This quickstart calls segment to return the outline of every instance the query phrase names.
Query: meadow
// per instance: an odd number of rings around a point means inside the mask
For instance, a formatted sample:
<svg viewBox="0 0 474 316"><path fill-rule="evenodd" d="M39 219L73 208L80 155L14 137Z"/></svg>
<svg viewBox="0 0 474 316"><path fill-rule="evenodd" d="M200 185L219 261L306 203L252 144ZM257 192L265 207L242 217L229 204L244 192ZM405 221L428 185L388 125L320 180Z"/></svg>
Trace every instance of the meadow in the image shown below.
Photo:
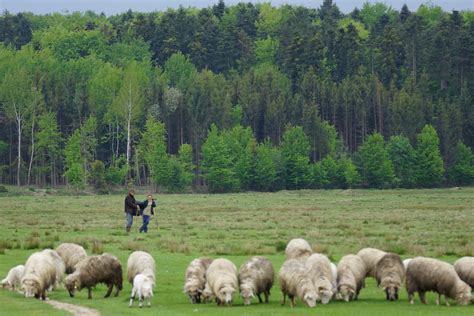
<svg viewBox="0 0 474 316"><path fill-rule="evenodd" d="M277 273L284 260L284 248L290 239L300 237L307 239L316 251L326 254L336 262L344 255L368 246L398 253L404 258L420 255L434 257L451 262L462 256L474 256L474 188L423 190L375 190L287 191L268 193L156 195L158 203L158 213L150 224L148 234L137 233L142 218L137 218L130 234L125 233L124 225L123 200L126 195L62 195L57 192L41 190L28 190L0 195L0 277L3 278L12 266L24 263L30 254L40 249L56 247L62 242L75 242L84 246L89 254L109 252L119 257L125 273L127 257L133 250L145 250L153 255L157 264L157 285L151 308L127 308L131 286L126 280L120 296L104 299L106 288L99 285L93 292L93 300L87 300L87 289L79 293L72 299L64 288L48 293L51 299L98 309L102 315L214 315L218 314L235 315L307 315L322 312L326 315L451 315L474 315L474 306L435 306L435 294L428 294L429 305L423 306L416 297L415 305L409 305L404 288L398 302L387 302L383 291L376 287L374 280L368 279L366 288L362 290L359 301L348 303L336 301L310 309L298 301L296 309L280 305L281 296L277 279L269 303L244 306L241 298L236 296L233 307L218 307L214 304L192 305L182 291L185 269L192 259L199 256L226 257L238 266L252 255L264 255L271 259ZM17 293L0 289L0 315L69 315L37 300L26 299ZM137 199L144 199L146 192L137 191Z"/></svg>

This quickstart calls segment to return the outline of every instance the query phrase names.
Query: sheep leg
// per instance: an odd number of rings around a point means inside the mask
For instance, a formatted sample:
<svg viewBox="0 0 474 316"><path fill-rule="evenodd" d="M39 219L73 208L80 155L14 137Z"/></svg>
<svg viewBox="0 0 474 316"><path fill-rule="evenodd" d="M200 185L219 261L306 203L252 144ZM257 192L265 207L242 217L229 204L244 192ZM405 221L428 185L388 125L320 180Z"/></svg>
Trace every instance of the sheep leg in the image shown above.
<svg viewBox="0 0 474 316"><path fill-rule="evenodd" d="M88 299L92 299L92 294L91 296L92 288L90 287L88 287Z"/></svg>
<svg viewBox="0 0 474 316"><path fill-rule="evenodd" d="M409 291L408 295L408 299L410 304L413 305L414 303L414 295L413 291L411 294Z"/></svg>
<svg viewBox="0 0 474 316"><path fill-rule="evenodd" d="M436 305L439 306L441 299L441 294L438 294L437 298L436 299Z"/></svg>
<svg viewBox="0 0 474 316"><path fill-rule="evenodd" d="M269 292L264 292L265 298L265 303L268 303L269 301Z"/></svg>
<svg viewBox="0 0 474 316"><path fill-rule="evenodd" d="M261 303L263 302L261 298L261 294L257 294L257 296L260 304Z"/></svg>
<svg viewBox="0 0 474 316"><path fill-rule="evenodd" d="M143 306L143 304L144 298L142 294L140 294L139 297L139 307L142 308Z"/></svg>
<svg viewBox="0 0 474 316"><path fill-rule="evenodd" d="M448 303L448 298L445 294L445 302L446 306L450 306L449 301Z"/></svg>
<svg viewBox="0 0 474 316"><path fill-rule="evenodd" d="M133 302L135 298L136 290L137 289L133 288L132 291L130 299L129 306L130 308L133 304Z"/></svg>
<svg viewBox="0 0 474 316"><path fill-rule="evenodd" d="M281 304L282 306L285 305L286 301L286 294L283 292L282 294L283 296Z"/></svg>
<svg viewBox="0 0 474 316"><path fill-rule="evenodd" d="M113 289L113 284L109 284L108 287L108 289L106 295L105 294L104 298L108 298L110 296Z"/></svg>
<svg viewBox="0 0 474 316"><path fill-rule="evenodd" d="M424 304L427 304L426 298L425 296L425 292L419 292L420 301Z"/></svg>
<svg viewBox="0 0 474 316"><path fill-rule="evenodd" d="M41 298L42 300L46 300L46 297L45 292L47 291L43 290L42 290L41 294Z"/></svg>
<svg viewBox="0 0 474 316"><path fill-rule="evenodd" d="M291 305L292 308L296 306L295 301L295 296L292 296L290 297Z"/></svg>
<svg viewBox="0 0 474 316"><path fill-rule="evenodd" d="M118 286L116 286L116 290L114 295L116 298L119 294L120 290Z"/></svg>
<svg viewBox="0 0 474 316"><path fill-rule="evenodd" d="M148 297L148 302L147 306L150 307L151 307L151 297L152 296Z"/></svg>

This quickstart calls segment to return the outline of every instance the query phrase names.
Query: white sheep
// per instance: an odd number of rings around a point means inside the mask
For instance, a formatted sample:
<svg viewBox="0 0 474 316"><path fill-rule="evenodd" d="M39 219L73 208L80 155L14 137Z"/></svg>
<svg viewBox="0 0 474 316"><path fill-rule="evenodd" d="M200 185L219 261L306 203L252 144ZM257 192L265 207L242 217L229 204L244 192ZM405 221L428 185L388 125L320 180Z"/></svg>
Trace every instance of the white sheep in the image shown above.
<svg viewBox="0 0 474 316"><path fill-rule="evenodd" d="M337 266L335 263L331 262L332 281L332 290L334 295L333 298L339 299L339 294L337 290Z"/></svg>
<svg viewBox="0 0 474 316"><path fill-rule="evenodd" d="M210 265L206 273L206 278L205 297L215 297L217 305L232 305L233 301L233 296L238 289L238 279L236 266L229 260L221 258L222 259L215 259Z"/></svg>
<svg viewBox="0 0 474 316"><path fill-rule="evenodd" d="M295 307L295 298L297 297L310 308L315 307L318 296L314 287L314 284L308 276L303 261L296 259L291 259L284 262L279 272L280 285L283 297L281 305L285 305L287 295L290 299L291 307Z"/></svg>
<svg viewBox="0 0 474 316"><path fill-rule="evenodd" d="M306 270L313 284L319 299L323 304L327 304L333 296L333 274L331 268L331 264L330 260L326 256L322 254L314 253L306 260L305 265Z"/></svg>
<svg viewBox="0 0 474 316"><path fill-rule="evenodd" d="M239 271L240 291L245 305L250 305L251 299L256 296L257 296L260 303L262 303L261 294L262 292L265 296L265 303L268 303L269 299L270 291L273 285L274 277L274 269L272 263L267 258L259 256L255 256L243 263Z"/></svg>
<svg viewBox="0 0 474 316"><path fill-rule="evenodd" d="M34 297L45 300L46 298L46 291L53 286L57 281L58 274L57 265L50 253L43 251L32 254L26 261L24 274L21 280L22 287L25 297Z"/></svg>
<svg viewBox="0 0 474 316"><path fill-rule="evenodd" d="M65 266L64 262L57 252L55 250L49 249L44 249L42 252L49 256L52 261L54 264L56 271L56 282L47 290L50 290L57 289L62 282L63 282L65 271Z"/></svg>
<svg viewBox="0 0 474 316"><path fill-rule="evenodd" d="M459 305L468 305L471 299L471 287L460 279L454 268L451 264L436 259L421 257L416 257L409 263L406 273L406 287L408 294L410 304L414 304L414 292L418 292L420 300L423 304L427 303L425 296L425 292L430 291L438 292L438 297L436 301L437 305L440 305L441 296L444 295L446 305L449 305L447 298L456 299Z"/></svg>
<svg viewBox="0 0 474 316"><path fill-rule="evenodd" d="M146 275L152 282L154 286L155 283L155 261L153 257L149 253L142 251L134 251L129 257L127 263L127 272L129 283L133 284L135 276L138 274Z"/></svg>
<svg viewBox="0 0 474 316"><path fill-rule="evenodd" d="M375 278L375 269L376 265L381 258L387 253L385 252L375 248L365 248L360 250L357 254L363 261L365 265L366 271L366 276Z"/></svg>
<svg viewBox="0 0 474 316"><path fill-rule="evenodd" d="M299 238L295 239L293 239L288 243L286 248L285 251L286 256L286 260L293 259L305 260L307 258L312 254L312 249L308 242L306 240Z"/></svg>
<svg viewBox="0 0 474 316"><path fill-rule="evenodd" d="M87 254L85 250L82 246L72 243L61 243L56 249L56 251L63 261L64 262L66 271L65 272L69 274L75 272L75 267L79 262L87 257Z"/></svg>
<svg viewBox="0 0 474 316"><path fill-rule="evenodd" d="M399 289L403 286L403 282L405 277L405 269L402 260L398 254L388 253L381 258L378 262L376 266L375 276L378 286L383 289L386 293L386 299L392 301L398 300L398 295Z"/></svg>
<svg viewBox="0 0 474 316"><path fill-rule="evenodd" d="M6 288L11 290L14 291L15 289L18 290L21 288L21 279L23 275L25 270L25 266L23 265L18 265L9 270L9 271L5 279L2 280L1 283L2 288Z"/></svg>
<svg viewBox="0 0 474 316"><path fill-rule="evenodd" d="M132 305L136 295L138 295L139 303L139 307L142 308L144 300L148 300L148 307L152 306L151 305L151 299L153 296L153 288L154 284L152 280L147 276L143 274L137 274L133 280L133 286L130 299L129 306L130 308Z"/></svg>
<svg viewBox="0 0 474 316"><path fill-rule="evenodd" d="M474 257L462 257L455 262L454 265L455 270L461 279L462 280L468 284L471 288L474 288Z"/></svg>
<svg viewBox="0 0 474 316"><path fill-rule="evenodd" d="M405 271L407 270L409 264L412 260L412 258L406 258L408 259L404 259L403 262L402 260Z"/></svg>
<svg viewBox="0 0 474 316"><path fill-rule="evenodd" d="M338 289L339 293L343 299L347 302L352 299L357 300L359 295L360 291L365 285L366 268L364 263L360 257L356 255L349 254L341 258L338 264L338 269L337 273L338 277Z"/></svg>
<svg viewBox="0 0 474 316"><path fill-rule="evenodd" d="M206 273L208 268L214 259L208 258L196 258L189 264L186 270L185 276L184 293L187 294L193 304L201 303L201 297L205 287L206 283Z"/></svg>

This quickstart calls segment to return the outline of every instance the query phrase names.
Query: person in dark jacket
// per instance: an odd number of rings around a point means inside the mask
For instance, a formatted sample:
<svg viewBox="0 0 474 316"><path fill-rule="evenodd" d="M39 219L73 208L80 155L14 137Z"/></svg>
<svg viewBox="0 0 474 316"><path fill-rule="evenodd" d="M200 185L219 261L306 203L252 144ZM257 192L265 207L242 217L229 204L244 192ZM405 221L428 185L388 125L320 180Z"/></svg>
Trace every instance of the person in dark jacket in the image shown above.
<svg viewBox="0 0 474 316"><path fill-rule="evenodd" d="M138 214L140 207L137 203L134 196L135 193L134 190L129 190L127 197L125 199L125 205L124 210L126 214L126 222L127 220L126 228L126 232L130 232L132 224L133 224L133 216Z"/></svg>
<svg viewBox="0 0 474 316"><path fill-rule="evenodd" d="M149 221L150 222L150 217L154 216L154 210L156 206L155 200L153 198L151 194L149 194L144 202L140 203L140 211L142 216L143 222L141 227L140 228L140 233L142 232L147 233Z"/></svg>

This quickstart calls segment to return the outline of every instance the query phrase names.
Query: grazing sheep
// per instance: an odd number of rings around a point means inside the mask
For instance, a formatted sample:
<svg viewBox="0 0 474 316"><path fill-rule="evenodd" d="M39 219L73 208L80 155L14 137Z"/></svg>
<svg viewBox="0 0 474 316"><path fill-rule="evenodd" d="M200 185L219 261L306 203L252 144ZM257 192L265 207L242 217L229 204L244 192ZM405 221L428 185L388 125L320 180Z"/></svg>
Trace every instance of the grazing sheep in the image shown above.
<svg viewBox="0 0 474 316"><path fill-rule="evenodd" d="M342 298L347 302L352 299L357 300L361 289L365 286L365 281L366 271L365 264L359 256L350 254L343 257L340 261L338 265L338 269L337 273L338 275L338 290Z"/></svg>
<svg viewBox="0 0 474 316"><path fill-rule="evenodd" d="M381 258L386 254L386 252L373 248L365 248L361 250L356 254L363 260L366 270L366 277L371 277L375 278L375 269L376 265Z"/></svg>
<svg viewBox="0 0 474 316"><path fill-rule="evenodd" d="M458 304L463 305L467 305L471 299L471 290L470 286L460 279L454 268L451 264L436 259L421 257L416 257L409 263L406 273L406 286L410 303L414 304L414 292L418 292L420 300L423 304L427 303L425 295L426 291L433 291L439 293L436 302L438 306L443 294L445 297L445 303L449 306L447 298L457 299Z"/></svg>
<svg viewBox="0 0 474 316"><path fill-rule="evenodd" d="M184 293L187 294L193 304L200 303L201 301L201 296L204 290L206 283L206 272L213 259L207 258L196 258L187 267L185 276Z"/></svg>
<svg viewBox="0 0 474 316"><path fill-rule="evenodd" d="M153 257L149 253L142 251L134 251L129 257L127 263L127 270L128 280L132 285L137 274L142 274L147 276L152 282L154 287L155 283L155 261Z"/></svg>
<svg viewBox="0 0 474 316"><path fill-rule="evenodd" d="M2 288L6 288L11 290L14 291L15 289L19 290L21 286L21 279L23 275L25 270L25 266L23 265L19 265L9 270L9 271L5 279L2 280L1 283Z"/></svg>
<svg viewBox="0 0 474 316"><path fill-rule="evenodd" d="M468 284L471 288L474 288L474 257L463 257L458 260L454 263L454 267L461 280L462 280Z"/></svg>
<svg viewBox="0 0 474 316"><path fill-rule="evenodd" d="M25 270L21 282L25 297L33 297L45 300L46 298L46 291L50 288L54 286L57 281L58 275L58 266L50 252L43 251L32 254L27 260L25 266Z"/></svg>
<svg viewBox="0 0 474 316"><path fill-rule="evenodd" d="M403 263L405 270L406 271L409 264L412 260L412 258L407 258L409 259L405 259L404 258Z"/></svg>
<svg viewBox="0 0 474 316"><path fill-rule="evenodd" d="M206 286L205 291L212 294L216 299L216 303L221 306L224 305L232 305L233 301L233 296L238 288L238 279L236 266L229 260L221 258L222 259L215 259L210 265L206 273ZM205 294L208 298L212 295L207 294Z"/></svg>
<svg viewBox="0 0 474 316"><path fill-rule="evenodd" d="M324 304L328 304L333 295L333 274L331 268L331 263L327 256L320 254L315 253L310 256L306 261L305 266L308 275L312 281L317 294L319 299Z"/></svg>
<svg viewBox="0 0 474 316"><path fill-rule="evenodd" d="M91 295L92 287L99 283L103 283L108 286L108 290L105 296L105 298L109 297L115 285L116 289L115 296L118 296L119 292L122 288L123 283L122 276L122 268L120 262L116 257L106 253L101 255L88 257L80 262L76 266L76 271L68 276L65 281L65 285L71 297L74 297L75 291L80 290L84 288L88 288L88 298L91 299Z"/></svg>
<svg viewBox="0 0 474 316"><path fill-rule="evenodd" d="M378 286L382 288L386 293L386 300L394 301L398 299L398 292L402 285L404 280L405 274L405 269L402 261L399 255L391 253L387 253L386 255L381 258L378 262L376 266L375 272L375 276Z"/></svg>
<svg viewBox="0 0 474 316"><path fill-rule="evenodd" d="M56 249L56 251L63 261L65 265L65 272L68 274L75 272L75 265L87 257L87 253L82 246L72 243L61 243Z"/></svg>
<svg viewBox="0 0 474 316"><path fill-rule="evenodd" d="M131 307L136 295L138 295L139 303L139 307L141 308L145 299L148 299L148 307L152 306L151 305L151 299L153 296L153 290L154 282L146 275L138 273L133 280L133 286L129 304L129 307Z"/></svg>
<svg viewBox="0 0 474 316"><path fill-rule="evenodd" d="M280 270L279 275L280 285L283 296L281 305L285 305L287 295L289 298L291 303L291 307L295 307L295 297L297 297L310 308L315 307L318 296L311 280L308 276L304 264L299 260L295 259L292 259L285 261Z"/></svg>
<svg viewBox="0 0 474 316"><path fill-rule="evenodd" d="M308 242L303 239L299 238L297 239L293 239L288 243L286 248L285 251L286 256L286 260L293 259L298 259L303 260L309 257L312 253L312 249Z"/></svg>
<svg viewBox="0 0 474 316"><path fill-rule="evenodd" d="M272 288L274 279L274 269L272 263L267 258L259 256L255 256L246 261L240 268L239 272L240 290L245 305L250 305L252 297L257 296L260 303L262 303L261 294L262 292L265 296L265 303L269 302L270 289Z"/></svg>
<svg viewBox="0 0 474 316"><path fill-rule="evenodd" d="M64 262L57 252L54 250L48 249L44 249L42 252L48 255L49 257L52 261L55 267L56 271L56 282L48 289L51 290L58 288L60 283L64 280L63 279L65 272L65 266Z"/></svg>

